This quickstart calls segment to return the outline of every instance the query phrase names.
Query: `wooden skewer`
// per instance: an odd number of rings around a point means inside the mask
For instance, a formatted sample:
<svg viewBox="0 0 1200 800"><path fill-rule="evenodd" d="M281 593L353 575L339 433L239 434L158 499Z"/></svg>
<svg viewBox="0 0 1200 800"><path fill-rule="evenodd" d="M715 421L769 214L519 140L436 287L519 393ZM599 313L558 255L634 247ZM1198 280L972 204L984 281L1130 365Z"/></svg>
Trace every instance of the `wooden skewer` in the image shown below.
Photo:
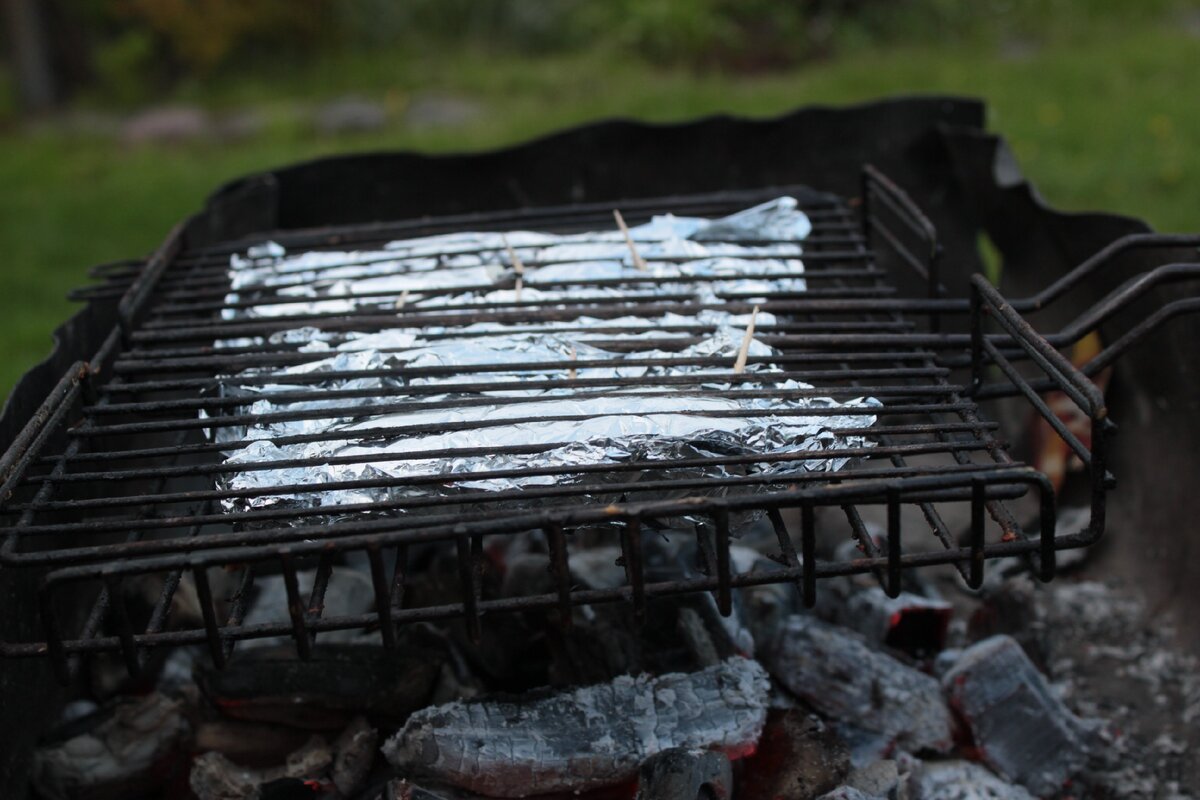
<svg viewBox="0 0 1200 800"><path fill-rule="evenodd" d="M577 370L572 366L568 371L568 378L573 381L577 379ZM573 345L570 352L570 360L574 363L577 359L577 350Z"/></svg>
<svg viewBox="0 0 1200 800"><path fill-rule="evenodd" d="M736 358L733 370L734 374L740 374L744 373L748 356L748 352L754 335L756 321L759 311L759 306L756 305L753 309L750 320L747 327Z"/></svg>
<svg viewBox="0 0 1200 800"><path fill-rule="evenodd" d="M408 300L410 292L410 289L404 289L395 303L395 310L402 310L405 306Z"/></svg>
<svg viewBox="0 0 1200 800"><path fill-rule="evenodd" d="M649 271L646 263L639 253L633 240L629 230L619 210L614 209L613 214L617 224L623 235L631 253L634 266L639 270L644 271Z"/></svg>
<svg viewBox="0 0 1200 800"><path fill-rule="evenodd" d="M524 265L514 248L510 244L506 235L502 234L502 241L507 251L508 255L516 276L514 291L514 300L520 302L523 285L523 277L525 269Z"/></svg>

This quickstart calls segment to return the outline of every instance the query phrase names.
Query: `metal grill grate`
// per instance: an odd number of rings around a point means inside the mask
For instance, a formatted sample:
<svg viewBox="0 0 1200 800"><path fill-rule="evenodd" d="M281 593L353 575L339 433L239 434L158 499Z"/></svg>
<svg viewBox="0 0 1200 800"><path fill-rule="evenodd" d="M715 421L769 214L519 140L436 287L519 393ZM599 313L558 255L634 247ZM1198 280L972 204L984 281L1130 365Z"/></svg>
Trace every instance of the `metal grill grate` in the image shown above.
<svg viewBox="0 0 1200 800"><path fill-rule="evenodd" d="M792 581L811 605L820 578L873 571L889 595L898 592L904 568L953 563L970 586L980 586L987 558L1025 555L1045 580L1053 576L1055 550L1091 544L1103 531L1104 493L1112 482L1103 465L1103 442L1110 427L1099 391L1040 336L980 278L970 300L948 299L938 280L936 231L898 188L868 167L861 222L842 200L796 187L620 203L631 224L662 212L713 217L791 192L814 225L803 249L805 292L775 294L759 303L733 293L707 305L665 294L397 309L398 292L374 292L356 298L373 304L350 311L226 320L229 257L250 241L184 251L178 231L144 267L121 263L102 271L103 283L80 297L121 297L121 321L91 364L75 366L0 462L7 533L0 555L3 567L44 570L41 592L42 640L2 643L4 657L50 656L64 681L86 653L121 652L131 671L138 671L148 648L207 643L215 662L224 663L239 640L289 634L303 658L322 631L376 629L384 645L395 648L397 625L462 616L477 635L484 614L554 608L568 624L572 605L626 601L639 611L655 597L711 590L727 615L735 587ZM876 397L882 408L805 408L803 415L861 415L865 422L844 432L869 438L873 446L795 453L711 456L667 463L671 468L740 465L745 475L638 482L646 463L507 470L502 475L623 473L607 491L685 490L705 497L605 506L583 502L588 483L319 507L222 510L222 500L314 490L307 484L247 490L220 488L215 478L234 469L221 455L250 441L212 442L203 433L269 419L330 418L334 409L247 414L245 398L215 396L227 376L252 367L264 372L238 383L284 383L295 387L271 397L290 401L378 399L369 412L350 404L346 413L370 417L411 407L412 399L392 400L375 390L322 390L316 381L380 376L380 370L273 375L271 370L313 361L296 343L246 342L218 348L214 343L308 326L330 333L459 324L464 320L538 324L716 310L747 314L756 305L779 320L755 336L782 353L765 358L785 370L769 377L804 381L814 389L739 389L752 396ZM1084 531L1056 534L1053 492L1045 475L1011 459L975 399L1024 393L1086 464L1092 477L1092 520ZM289 250L367 248L392 240L462 230L583 231L611 227L612 205L585 205L271 235ZM487 540L529 531L545 534L555 591L513 598L482 597L480 575ZM703 574L691 580L652 582L644 577L642 535L683 514L693 518ZM625 586L581 591L569 577L575 530L604 523L621 547ZM443 543L458 561L459 601L426 607L405 594L410 547ZM779 571L738 574L730 560L730 514L764 510L779 544ZM365 555L375 592L376 612L354 617L325 617L324 599L335 564L355 553ZM554 388L653 394L671 388L704 397L712 374L629 378L571 378L553 381ZM289 606L279 623L242 624L256 575L282 573ZM618 339L631 328L602 322L587 327L606 351L681 347L708 332L702 325L681 325L669 339ZM1050 388L1065 392L1094 423L1093 438L1086 445L1058 421L1036 392ZM834 456L854 459L844 471L775 476L755 473L754 465ZM930 287L924 299L899 298L871 245L895 263L914 267ZM829 560L816 557L817 526L837 525L859 544L861 558ZM151 576L161 587L147 622L135 628L124 603L125 587ZM194 585L204 625L179 627L171 617L172 600L185 580ZM544 510L460 512L464 498L482 504L553 498L562 505ZM345 481L335 488L354 489L462 479L442 475ZM1037 494L1038 525L1030 536L1005 503ZM622 361L629 365L722 367L728 359L665 357ZM241 581L231 597L214 596L209 574L214 569L235 570ZM488 391L499 365L478 365L464 391ZM605 362L503 364L503 369L585 369ZM940 333L944 316L970 314L971 333ZM395 368L411 378L466 371L463 367ZM962 543L944 513L954 506L969 522ZM318 432L276 439L276 444L312 442L345 434ZM88 596L88 613L77 619L63 598ZM1030 380L1012 362L1029 359L1046 377ZM730 386L764 382L763 374L732 374ZM302 596L298 572L315 569L312 591ZM557 288L613 286L629 280L574 282ZM263 304L282 285L232 304ZM983 385L993 363L1008 382ZM1105 256L1073 273L1075 281L1104 263ZM421 508L421 516L387 517L384 512ZM867 518L882 519L883 536L873 538ZM308 466L299 459L267 466Z"/></svg>

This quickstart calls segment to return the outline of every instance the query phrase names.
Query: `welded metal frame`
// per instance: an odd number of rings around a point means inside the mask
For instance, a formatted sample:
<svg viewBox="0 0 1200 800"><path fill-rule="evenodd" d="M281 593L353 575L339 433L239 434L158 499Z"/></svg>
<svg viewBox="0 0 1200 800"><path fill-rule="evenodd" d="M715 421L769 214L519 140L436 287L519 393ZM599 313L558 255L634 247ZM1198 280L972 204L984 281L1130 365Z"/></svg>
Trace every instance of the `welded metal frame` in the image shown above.
<svg viewBox="0 0 1200 800"><path fill-rule="evenodd" d="M214 317L227 290L226 264L245 240L187 252L180 226L146 264L122 263L101 270L97 298L121 293L119 323L91 364L76 364L0 460L0 512L11 522L0 550L0 567L49 569L40 588L44 641L0 643L0 657L51 656L60 679L69 680L80 655L120 651L131 672L140 669L147 648L204 643L219 666L242 639L290 634L303 658L321 631L374 627L386 647L397 647L397 625L461 617L476 634L484 613L554 608L565 624L574 605L629 601L637 612L653 597L713 590L722 613L729 613L733 588L792 581L811 606L819 578L873 571L889 595L899 591L902 570L936 564L956 565L969 587L980 586L987 558L1028 555L1045 581L1053 576L1056 550L1093 544L1103 533L1106 492L1114 485L1105 463L1105 440L1112 430L1101 393L1087 378L1172 315L1196 310L1196 300L1173 302L1080 370L1057 352L1154 284L1193 275L1194 265L1169 265L1128 282L1068 329L1042 337L1019 314L1050 303L1128 248L1200 244L1200 237L1130 237L1109 247L1034 298L1007 303L981 276L972 281L970 299L946 298L936 270L940 252L935 229L905 193L870 166L864 172L861 222L836 197L805 194L815 230L803 257L811 291L758 304L788 318L781 331L757 337L784 350L774 363L819 366L782 375L813 382L819 396L876 395L887 404L875 416L922 416L921 421L870 427L877 446L844 456L888 460L888 465L788 477L789 489L749 495L471 517L453 514L357 519L335 525L269 525L316 514L292 509L227 514L214 510L223 493L213 489L168 490L172 481L211 478L222 465L181 463L231 446L186 441L190 431L245 421L226 413L200 420L198 410L243 404L200 397L238 367L286 364L309 358L284 347L212 348L213 340L294 327L297 319L225 322ZM1055 532L1054 494L1045 475L1012 460L976 409L976 399L1022 394L1082 460L1091 476L1091 521L1081 532ZM591 205L269 234L290 249L366 245L406 236L464 229L548 228L574 230L605 225L612 205ZM478 596L484 537L515 535L543 531L556 592L494 601ZM642 528L685 514L708 521L695 527L705 575L688 580L649 584L641 573ZM603 522L619 536L628 585L612 590L582 592L569 584L570 530ZM456 552L463 594L459 603L436 607L404 608L405 555L409 546L441 542ZM220 620L207 569L260 564L281 570L289 596L288 623L242 625L255 567L245 566L241 585ZM780 571L738 575L730 566L729 514L752 509L765 511L780 544ZM351 552L366 553L377 601L375 613L355 618L323 618L323 599L335 558ZM660 209L713 215L788 191L786 187L621 203L631 220ZM817 508L840 507L864 557L836 563L815 558ZM545 319L647 313L647 307L592 301L564 309L531 304L494 308L472 319ZM440 324L448 315L407 309L386 314L368 311L306 318L329 331L392 324ZM895 298L869 246L879 238L930 286L926 299ZM145 575L162 576L163 586L146 628L135 632L124 606L121 584ZM1064 428L1038 395L1048 389L1066 393L1093 422L1090 449ZM202 629L169 630L170 603L185 573L191 575L205 620ZM80 585L97 585L89 613L75 635L64 631L54 597ZM907 504L920 509L940 550L906 550L899 510ZM1003 504L1033 489L1039 494L1040 524L1031 538ZM149 482L150 489L97 498L54 498L57 490L125 482ZM969 503L971 523L963 546L939 515L938 503ZM870 505L886 509L886 538L876 543L859 512ZM309 598L300 597L296 575L301 562L314 561L317 576ZM941 317L968 314L970 333L940 333ZM906 457L944 455L954 463L936 467L908 465ZM114 437L163 437L148 446L112 447ZM765 454L723 459L724 463L798 459L796 455ZM780 479L749 474L728 484L771 486ZM116 468L121 462L164 458L169 465ZM799 509L800 531L788 530L782 511ZM720 308L746 313L753 304L731 297ZM969 368L970 384L949 383L950 370ZM1046 377L1031 379L1014 362L1032 362ZM985 384L989 368L1002 371L1004 383ZM549 487L544 494L578 495L574 487ZM985 514L994 520L999 536L989 542ZM389 505L376 503L344 512L382 511ZM903 244L907 237L921 244L923 259ZM67 440L59 452L46 449L55 435ZM928 315L928 332L917 331L913 319ZM115 509L128 509L126 516L90 518ZM585 379L555 383L563 387L594 385ZM170 539L145 536L175 530ZM93 543L116 535L126 541Z"/></svg>

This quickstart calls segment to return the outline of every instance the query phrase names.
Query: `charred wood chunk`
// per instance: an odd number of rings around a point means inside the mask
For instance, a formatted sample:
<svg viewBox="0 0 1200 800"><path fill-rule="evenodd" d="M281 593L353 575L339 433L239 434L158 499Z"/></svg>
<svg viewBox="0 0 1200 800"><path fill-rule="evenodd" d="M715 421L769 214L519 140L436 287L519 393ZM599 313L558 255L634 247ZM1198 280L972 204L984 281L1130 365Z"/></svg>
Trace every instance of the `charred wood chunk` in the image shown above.
<svg viewBox="0 0 1200 800"><path fill-rule="evenodd" d="M846 776L850 768L849 750L840 737L818 718L799 709L790 709L781 713L771 712L755 753L744 761L744 772L738 795L741 800L765 800L811 798L835 788Z"/></svg>
<svg viewBox="0 0 1200 800"><path fill-rule="evenodd" d="M370 725L364 717L357 717L349 724L334 743L334 762L332 772L332 782L341 796L349 797L364 784L371 770L375 757L379 737L377 730Z"/></svg>
<svg viewBox="0 0 1200 800"><path fill-rule="evenodd" d="M439 674L439 656L410 650L400 654L389 654L380 648L368 645L317 645L309 661L297 660L290 645L280 647L248 649L238 654L223 670L205 670L198 679L206 695L226 715L237 719L262 721L315 730L341 730L354 716L366 714L374 719L399 721L427 703Z"/></svg>
<svg viewBox="0 0 1200 800"><path fill-rule="evenodd" d="M858 635L808 616L794 615L785 620L771 645L764 653L764 663L784 686L825 716L849 725L883 741L880 750L930 751L947 752L952 746L952 720L937 680L869 647Z"/></svg>
<svg viewBox="0 0 1200 800"><path fill-rule="evenodd" d="M677 623L678 630L699 665L703 667L712 666L720 662L712 636L706 628L704 621L695 609L687 607L681 607L678 612Z"/></svg>
<svg viewBox="0 0 1200 800"><path fill-rule="evenodd" d="M755 747L765 720L769 682L759 663L737 656L710 668L689 674L675 673L659 676L621 676L608 683L532 698L462 702L427 708L412 715L402 729L383 746L385 757L404 774L426 777L491 796L510 797L564 790L579 791L608 785L633 778L641 764L652 755L673 747L720 749L734 757L746 754Z"/></svg>
<svg viewBox="0 0 1200 800"><path fill-rule="evenodd" d="M638 790L635 800L697 800L701 798L723 799L733 797L733 780L732 769L728 756L718 751L689 748L672 748L652 756L643 763L638 773Z"/></svg>
<svg viewBox="0 0 1200 800"><path fill-rule="evenodd" d="M188 785L199 800L261 800L268 788L272 794L285 796L296 780L320 784L333 762L332 752L327 742L320 736L312 736L304 746L289 755L282 765L264 768L252 768L239 765L219 753L207 753L195 758Z"/></svg>
<svg viewBox="0 0 1200 800"><path fill-rule="evenodd" d="M909 783L912 796L921 800L1023 800L1035 800L1022 786L1013 785L999 778L982 766L966 761L952 760L940 762L927 762L916 770Z"/></svg>
<svg viewBox="0 0 1200 800"><path fill-rule="evenodd" d="M191 731L179 703L157 692L143 697L125 699L72 724L72 734L38 749L34 754L33 782L41 794L51 799L84 798L106 800L153 794L187 768L182 747Z"/></svg>
<svg viewBox="0 0 1200 800"><path fill-rule="evenodd" d="M839 621L863 634L869 641L888 646L915 656L928 656L937 653L944 647L949 624L953 615L953 607L945 601L928 598L906 591L893 598L888 596L877 586L853 593L846 601L843 618Z"/></svg>
<svg viewBox="0 0 1200 800"><path fill-rule="evenodd" d="M971 733L980 758L1004 777L1021 784L1038 797L1054 794L1086 765L1094 725L1073 715L1053 692L1045 679L1015 640L1006 636L994 636L965 650L958 662L943 675L942 682L951 704Z"/></svg>
<svg viewBox="0 0 1200 800"><path fill-rule="evenodd" d="M969 619L968 633L973 642L997 635L1008 635L1014 638L1041 670L1045 670L1054 656L1050 638L1047 634L1049 628L1038 586L1030 575L1020 574L987 587L982 602Z"/></svg>

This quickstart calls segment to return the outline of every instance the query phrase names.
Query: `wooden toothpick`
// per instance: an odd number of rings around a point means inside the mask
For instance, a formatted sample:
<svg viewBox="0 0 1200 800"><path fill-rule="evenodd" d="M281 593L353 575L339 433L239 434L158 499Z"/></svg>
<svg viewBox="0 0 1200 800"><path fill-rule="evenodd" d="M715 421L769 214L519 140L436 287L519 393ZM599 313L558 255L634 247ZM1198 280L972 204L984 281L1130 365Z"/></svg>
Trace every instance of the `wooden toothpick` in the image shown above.
<svg viewBox="0 0 1200 800"><path fill-rule="evenodd" d="M502 234L502 241L507 251L512 266L516 275L514 291L514 300L520 302L523 285L523 277L525 269L524 265L514 248L510 244L506 235Z"/></svg>
<svg viewBox="0 0 1200 800"><path fill-rule="evenodd" d="M734 374L740 374L744 373L748 356L748 352L752 341L755 329L756 321L759 311L759 306L756 305L753 309L750 320L747 327L736 358L733 370Z"/></svg>
<svg viewBox="0 0 1200 800"><path fill-rule="evenodd" d="M506 235L502 234L502 241L509 257L511 265L518 276L523 276L525 269L524 265L522 261L515 250L509 242Z"/></svg>
<svg viewBox="0 0 1200 800"><path fill-rule="evenodd" d="M402 310L405 306L408 300L410 292L410 289L404 289L395 303L395 310Z"/></svg>
<svg viewBox="0 0 1200 800"><path fill-rule="evenodd" d="M614 209L613 213L615 220L625 239L627 245L631 253L634 266L639 270L644 271L648 271L648 267L645 261L638 252L637 248L623 217L619 210Z"/></svg>

